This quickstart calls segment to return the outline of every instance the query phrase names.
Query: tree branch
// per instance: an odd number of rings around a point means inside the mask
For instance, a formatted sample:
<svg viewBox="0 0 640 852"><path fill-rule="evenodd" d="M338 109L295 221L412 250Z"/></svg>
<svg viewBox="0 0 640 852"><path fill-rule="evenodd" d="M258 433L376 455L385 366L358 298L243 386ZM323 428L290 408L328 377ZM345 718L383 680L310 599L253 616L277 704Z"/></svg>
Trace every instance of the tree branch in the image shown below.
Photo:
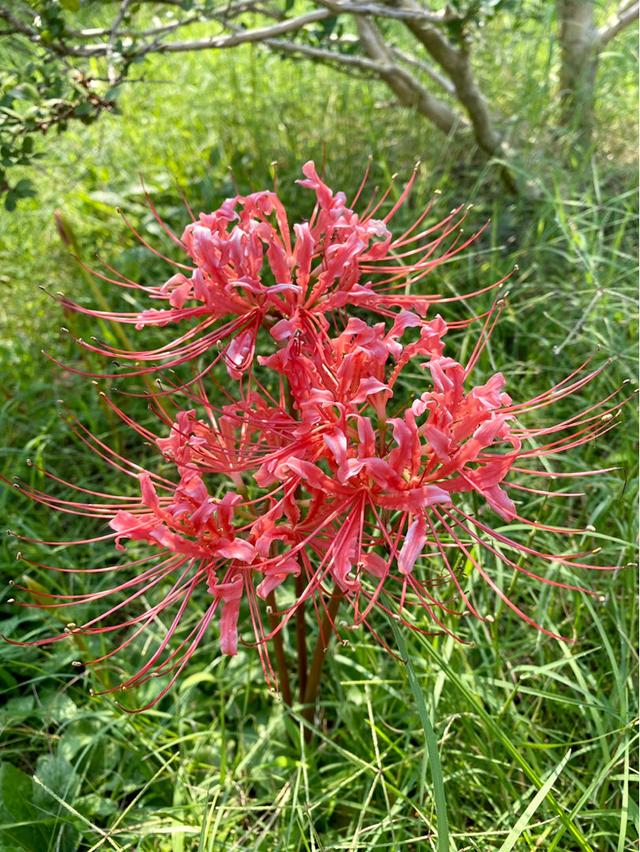
<svg viewBox="0 0 640 852"><path fill-rule="evenodd" d="M385 82L394 93L401 104L415 109L435 124L439 129L448 134L463 130L468 127L464 119L445 103L434 96L409 73L394 62L392 51L385 43L375 24L364 17L359 17L357 21L362 45L367 55L366 57L342 53L324 48L273 38L264 39L262 43L273 49L304 57L330 65L344 66L377 76Z"/></svg>
<svg viewBox="0 0 640 852"><path fill-rule="evenodd" d="M176 20L170 23L145 30L119 29L118 34L122 37L128 37L134 39L142 39L169 33L194 23L209 21L214 21L224 24L229 20L242 14L252 11L282 21L282 17L264 8L259 6L259 0L239 0L239 2L229 3L225 6L221 13L209 14L202 12L194 13L189 17ZM105 28L92 28L80 30L67 29L67 34L73 38L82 39L94 39L108 36L111 31L111 27Z"/></svg>
<svg viewBox="0 0 640 852"><path fill-rule="evenodd" d="M494 127L485 98L475 80L468 50L456 48L441 32L431 25L408 19L405 25L447 75L453 84L456 96L465 109L473 127L474 133L479 146L487 153L492 156L504 154L504 149L501 136ZM388 0L392 5L415 11L420 8L416 0Z"/></svg>
<svg viewBox="0 0 640 852"><path fill-rule="evenodd" d="M596 46L598 51L600 51L621 32L637 20L640 9L640 3L635 2L630 4L625 4L619 8L616 14L602 27L596 32Z"/></svg>
<svg viewBox="0 0 640 852"><path fill-rule="evenodd" d="M401 61L418 69L427 75L449 95L455 95L455 87L451 81L431 65L398 49L397 47L391 46L392 53Z"/></svg>
<svg viewBox="0 0 640 852"><path fill-rule="evenodd" d="M109 41L111 45L117 36L119 28L125 17L131 3L131 0L122 0L120 7L109 33Z"/></svg>
<svg viewBox="0 0 640 852"><path fill-rule="evenodd" d="M143 48L141 55L147 52L181 52L214 49L226 49L246 43L259 42L269 38L297 31L312 23L331 17L333 13L327 9L318 9L312 12L268 26L249 30L240 30L230 35L214 37L198 41L171 42L164 44L158 44L147 50Z"/></svg>
<svg viewBox="0 0 640 852"><path fill-rule="evenodd" d="M356 15L380 17L404 21L408 20L426 23L441 24L460 19L460 15L454 12L432 12L419 8L414 9L398 8L393 8L381 4L365 2L349 2L349 0L317 0L320 4L333 10L336 14L345 13Z"/></svg>
<svg viewBox="0 0 640 852"><path fill-rule="evenodd" d="M161 26L142 31L138 31L129 29L121 29L117 31L120 38L129 38L135 40L140 40L169 34L192 24L200 22L201 18L194 16ZM94 30L67 31L68 35L74 38L82 39L93 39L110 35L110 29L92 29Z"/></svg>
<svg viewBox="0 0 640 852"><path fill-rule="evenodd" d="M597 32L594 21L594 0L557 0L557 15L559 27L559 41L561 55L559 89L561 108L560 120L562 125L580 133L578 137L585 141L590 139L594 121L594 89L598 61Z"/></svg>
<svg viewBox="0 0 640 852"><path fill-rule="evenodd" d="M36 30L23 23L20 19L13 15L6 7L2 6L0 9L0 18L6 21L12 29L11 34L19 33L25 35L31 40L39 38Z"/></svg>
<svg viewBox="0 0 640 852"><path fill-rule="evenodd" d="M369 58L350 54L346 54L324 48L319 48L304 44L278 39L265 39L262 43L273 49L308 58L315 61L339 66L341 65L378 76L393 70L393 66L386 65L381 62L377 62Z"/></svg>
<svg viewBox="0 0 640 852"><path fill-rule="evenodd" d="M433 95L407 71L396 64L393 60L393 55L376 25L366 17L357 17L356 22L362 46L370 58L383 66L385 70L380 71L380 76L394 93L401 104L414 108L433 123L446 134L451 134L464 128L467 123L450 106Z"/></svg>
<svg viewBox="0 0 640 852"><path fill-rule="evenodd" d="M312 23L326 19L334 15L330 9L322 8L306 14L264 27L246 30L239 30L229 35L222 35L200 40L166 42L156 41L132 48L128 56L133 59L153 53L176 53L215 49L227 49L247 43L262 42L269 38L297 31ZM56 42L47 46L60 55L90 58L108 56L110 51L109 43L103 43L74 47L63 42ZM41 43L40 37L22 29L22 31L37 43ZM0 18L4 17L4 9L0 8Z"/></svg>

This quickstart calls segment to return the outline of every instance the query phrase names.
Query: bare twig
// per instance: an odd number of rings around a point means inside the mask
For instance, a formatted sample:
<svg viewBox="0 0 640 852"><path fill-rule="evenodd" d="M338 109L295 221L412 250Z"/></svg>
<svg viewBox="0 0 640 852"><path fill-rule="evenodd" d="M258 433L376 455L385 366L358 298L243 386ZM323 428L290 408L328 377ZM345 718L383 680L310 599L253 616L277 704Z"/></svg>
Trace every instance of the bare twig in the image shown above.
<svg viewBox="0 0 640 852"><path fill-rule="evenodd" d="M124 19L131 4L131 0L122 0L120 8L116 17L110 30L110 36L109 40L111 45L114 42L118 34L119 27Z"/></svg>
<svg viewBox="0 0 640 852"><path fill-rule="evenodd" d="M632 24L638 19L640 8L640 3L634 2L629 4L624 4L620 7L615 15L602 27L597 31L596 38L597 49L601 51L613 39L626 28Z"/></svg>
<svg viewBox="0 0 640 852"><path fill-rule="evenodd" d="M144 30L126 29L118 29L119 36L135 39L144 39L170 33L194 23L208 21L215 21L223 24L235 17L250 11L255 11L267 17L282 20L282 17L259 5L259 0L240 0L240 2L227 4L222 11L208 14L203 11L199 11L189 17L179 19L163 25ZM108 36L112 28L90 28L79 30L67 29L68 36L82 40L93 39Z"/></svg>
<svg viewBox="0 0 640 852"><path fill-rule="evenodd" d="M288 53L297 55L328 64L333 64L337 66L343 66L370 74L380 76L384 73L392 70L392 66L357 55L343 53L325 48L319 48L304 44L278 39L265 39L263 43L270 48Z"/></svg>
<svg viewBox="0 0 640 852"><path fill-rule="evenodd" d="M0 6L0 19L4 20L11 26L11 34L19 33L26 36L31 40L39 38L37 31L23 22L4 6Z"/></svg>
<svg viewBox="0 0 640 852"><path fill-rule="evenodd" d="M112 61L114 54L116 40L119 35L119 28L123 21L131 4L131 0L122 0L120 8L111 28L107 45L108 51L107 55L108 59L107 75L109 80L112 85L116 82L118 75Z"/></svg>
<svg viewBox="0 0 640 852"><path fill-rule="evenodd" d="M347 13L357 15L380 17L404 21L409 20L427 23L440 24L455 20L459 20L460 16L454 12L430 12L419 7L414 9L394 8L381 4L365 2L349 2L349 0L317 0L320 4L332 9L335 13Z"/></svg>
<svg viewBox="0 0 640 852"><path fill-rule="evenodd" d="M455 95L455 87L451 81L431 65L392 46L391 49L393 54L401 61L418 69L427 75L449 95Z"/></svg>
<svg viewBox="0 0 640 852"><path fill-rule="evenodd" d="M247 30L242 30L230 35L213 37L201 40L160 43L145 45L137 54L144 55L151 52L169 53L174 52L184 52L214 49L226 49L247 43L260 42L267 38L295 32L310 24L330 17L332 13L326 9L319 9L312 12L268 26ZM85 55L102 55L104 45L98 45L94 51L91 47L85 48L90 52Z"/></svg>
<svg viewBox="0 0 640 852"><path fill-rule="evenodd" d="M330 17L334 14L330 9L322 8L306 14L285 20L268 26L245 30L239 30L229 35L222 35L199 40L165 42L157 40L138 46L132 45L128 57L140 57L153 53L177 53L216 49L227 49L247 43L261 42L268 38L295 32L310 24ZM52 42L51 49L61 55L80 57L103 57L109 55L109 43L98 43L76 47L64 42ZM23 28L20 30L33 41L41 43L40 36ZM0 18L8 19L6 11L0 6Z"/></svg>

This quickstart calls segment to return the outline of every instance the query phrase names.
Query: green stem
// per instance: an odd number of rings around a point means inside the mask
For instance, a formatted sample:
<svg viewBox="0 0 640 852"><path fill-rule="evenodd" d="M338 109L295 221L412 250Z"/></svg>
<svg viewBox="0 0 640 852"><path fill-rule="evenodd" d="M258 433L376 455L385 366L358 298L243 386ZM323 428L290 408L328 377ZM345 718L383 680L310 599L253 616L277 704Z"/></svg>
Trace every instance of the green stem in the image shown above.
<svg viewBox="0 0 640 852"><path fill-rule="evenodd" d="M308 663L307 659L305 611L305 602L303 601L297 605L296 616L296 636L298 671L298 688L299 700L303 703L305 696L308 676L307 667ZM290 384L287 381L286 390L286 410L293 418L295 415L294 402ZM299 601L305 591L305 580L302 570L296 578L296 596Z"/></svg>
<svg viewBox="0 0 640 852"><path fill-rule="evenodd" d="M331 637L336 614L344 593L336 586L324 615L312 657L303 702L305 706L302 711L302 717L311 723L313 719L320 683L320 678ZM310 739L311 733L308 729L306 736Z"/></svg>
<svg viewBox="0 0 640 852"><path fill-rule="evenodd" d="M279 683L283 700L287 706L291 706L292 701L287 664L284 648L282 630L274 635L273 639ZM276 613L276 604L275 593L271 592L267 598L267 603L270 609L268 617L271 630L275 629L279 622Z"/></svg>
<svg viewBox="0 0 640 852"><path fill-rule="evenodd" d="M297 651L299 700L303 703L307 684L307 659L306 636L305 611L305 602L303 601L297 605L296 616L296 637ZM296 596L299 600L303 593L305 588L305 579L301 571L296 578Z"/></svg>

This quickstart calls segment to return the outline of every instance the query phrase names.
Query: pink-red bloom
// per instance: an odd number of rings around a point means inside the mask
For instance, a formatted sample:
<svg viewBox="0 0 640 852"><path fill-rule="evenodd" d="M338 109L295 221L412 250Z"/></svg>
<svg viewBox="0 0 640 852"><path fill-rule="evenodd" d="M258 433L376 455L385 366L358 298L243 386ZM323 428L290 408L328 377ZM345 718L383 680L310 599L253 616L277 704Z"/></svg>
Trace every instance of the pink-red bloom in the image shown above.
<svg viewBox="0 0 640 852"><path fill-rule="evenodd" d="M415 179L415 172L392 207L382 215L381 208L391 189L359 214L349 207L344 192L334 193L318 176L313 161L303 167L305 179L298 182L315 193L316 203L309 220L290 226L284 206L275 192L265 191L226 199L214 213L202 214L187 226L179 239L152 210L168 235L187 254L190 264L165 259L179 270L161 285L144 286L124 277L108 266L109 274L93 271L100 279L133 292L156 306L128 312L94 310L61 296L63 307L98 318L134 326L139 331L149 326L181 328L171 341L155 349L132 351L93 341L77 340L83 348L115 358L121 363L136 362L128 371L119 370L116 375L138 375L207 357L206 371L222 359L231 377L238 379L252 366L260 327L269 328L275 341L326 332L329 321L340 322L344 307L356 307L385 316L398 307L408 307L422 315L435 303L457 301L485 292L501 282L457 298L407 292L435 268L460 253L475 237L462 238L460 227L466 215L461 206L438 223L425 226L429 207L412 225L394 238L388 226L407 198ZM364 182L352 204L359 200Z"/></svg>
<svg viewBox="0 0 640 852"><path fill-rule="evenodd" d="M407 288L460 246L436 254L456 226L456 212L434 230L419 223L395 238L388 227L412 182L383 216L378 202L359 215L325 185L308 162L301 184L316 192L316 207L309 221L290 228L280 199L270 191L233 199L188 225L180 241L195 265L158 287L136 288L169 307L122 314L89 313L139 326L161 326L194 319L197 323L160 349L123 354L133 362L132 375L202 357L206 364L185 384L170 379L161 393L148 395L158 419L157 431L136 422L105 396L108 406L158 452L143 465L118 453L74 420L75 434L118 472L135 480L135 494L113 495L47 476L79 492L74 501L22 484L23 492L57 511L101 519L109 531L79 544L112 538L116 549L131 554L107 569L78 568L79 573L113 573L113 585L95 592L57 596L32 588L38 606L58 609L110 600L106 609L43 643L81 634L123 632L122 641L94 663L111 658L160 621L165 631L138 671L122 681L128 687L163 674L168 682L150 703L164 695L217 624L221 654L236 655L240 643L256 645L268 682L282 681L282 633L293 617L298 623L298 642L304 641L306 611L332 630L338 601L353 625L364 624L376 634L375 611L393 613L413 630L453 632L454 617L465 613L484 618L474 602L462 566L481 579L517 616L550 636L557 635L535 620L501 588L495 567L501 565L546 585L578 590L564 575L567 568L607 569L562 545L552 554L536 544L536 530L571 536L575 531L528 520L519 509L523 494L554 496L543 484L550 480L545 463L609 430L622 403L610 396L554 425L531 426L533 414L579 392L600 373L586 364L531 400L512 401L502 372L476 380L477 364L503 306L499 301L485 314L466 362L453 358L446 320L427 312L438 296L411 296ZM196 598L202 614L194 622L187 615ZM123 357L110 347L86 344L87 348ZM212 368L222 357L230 380ZM268 652L276 644L278 676Z"/></svg>

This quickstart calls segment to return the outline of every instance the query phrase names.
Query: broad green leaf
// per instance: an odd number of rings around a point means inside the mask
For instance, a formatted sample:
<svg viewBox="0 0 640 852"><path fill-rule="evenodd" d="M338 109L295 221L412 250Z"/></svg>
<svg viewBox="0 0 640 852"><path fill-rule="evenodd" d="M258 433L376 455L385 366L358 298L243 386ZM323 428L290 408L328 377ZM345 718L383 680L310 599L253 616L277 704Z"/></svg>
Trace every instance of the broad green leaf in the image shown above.
<svg viewBox="0 0 640 852"><path fill-rule="evenodd" d="M31 778L21 770L9 763L1 763L0 768L0 848L4 849L10 844L27 852L46 849L48 844L48 834L41 824L36 810L33 805L33 783Z"/></svg>

